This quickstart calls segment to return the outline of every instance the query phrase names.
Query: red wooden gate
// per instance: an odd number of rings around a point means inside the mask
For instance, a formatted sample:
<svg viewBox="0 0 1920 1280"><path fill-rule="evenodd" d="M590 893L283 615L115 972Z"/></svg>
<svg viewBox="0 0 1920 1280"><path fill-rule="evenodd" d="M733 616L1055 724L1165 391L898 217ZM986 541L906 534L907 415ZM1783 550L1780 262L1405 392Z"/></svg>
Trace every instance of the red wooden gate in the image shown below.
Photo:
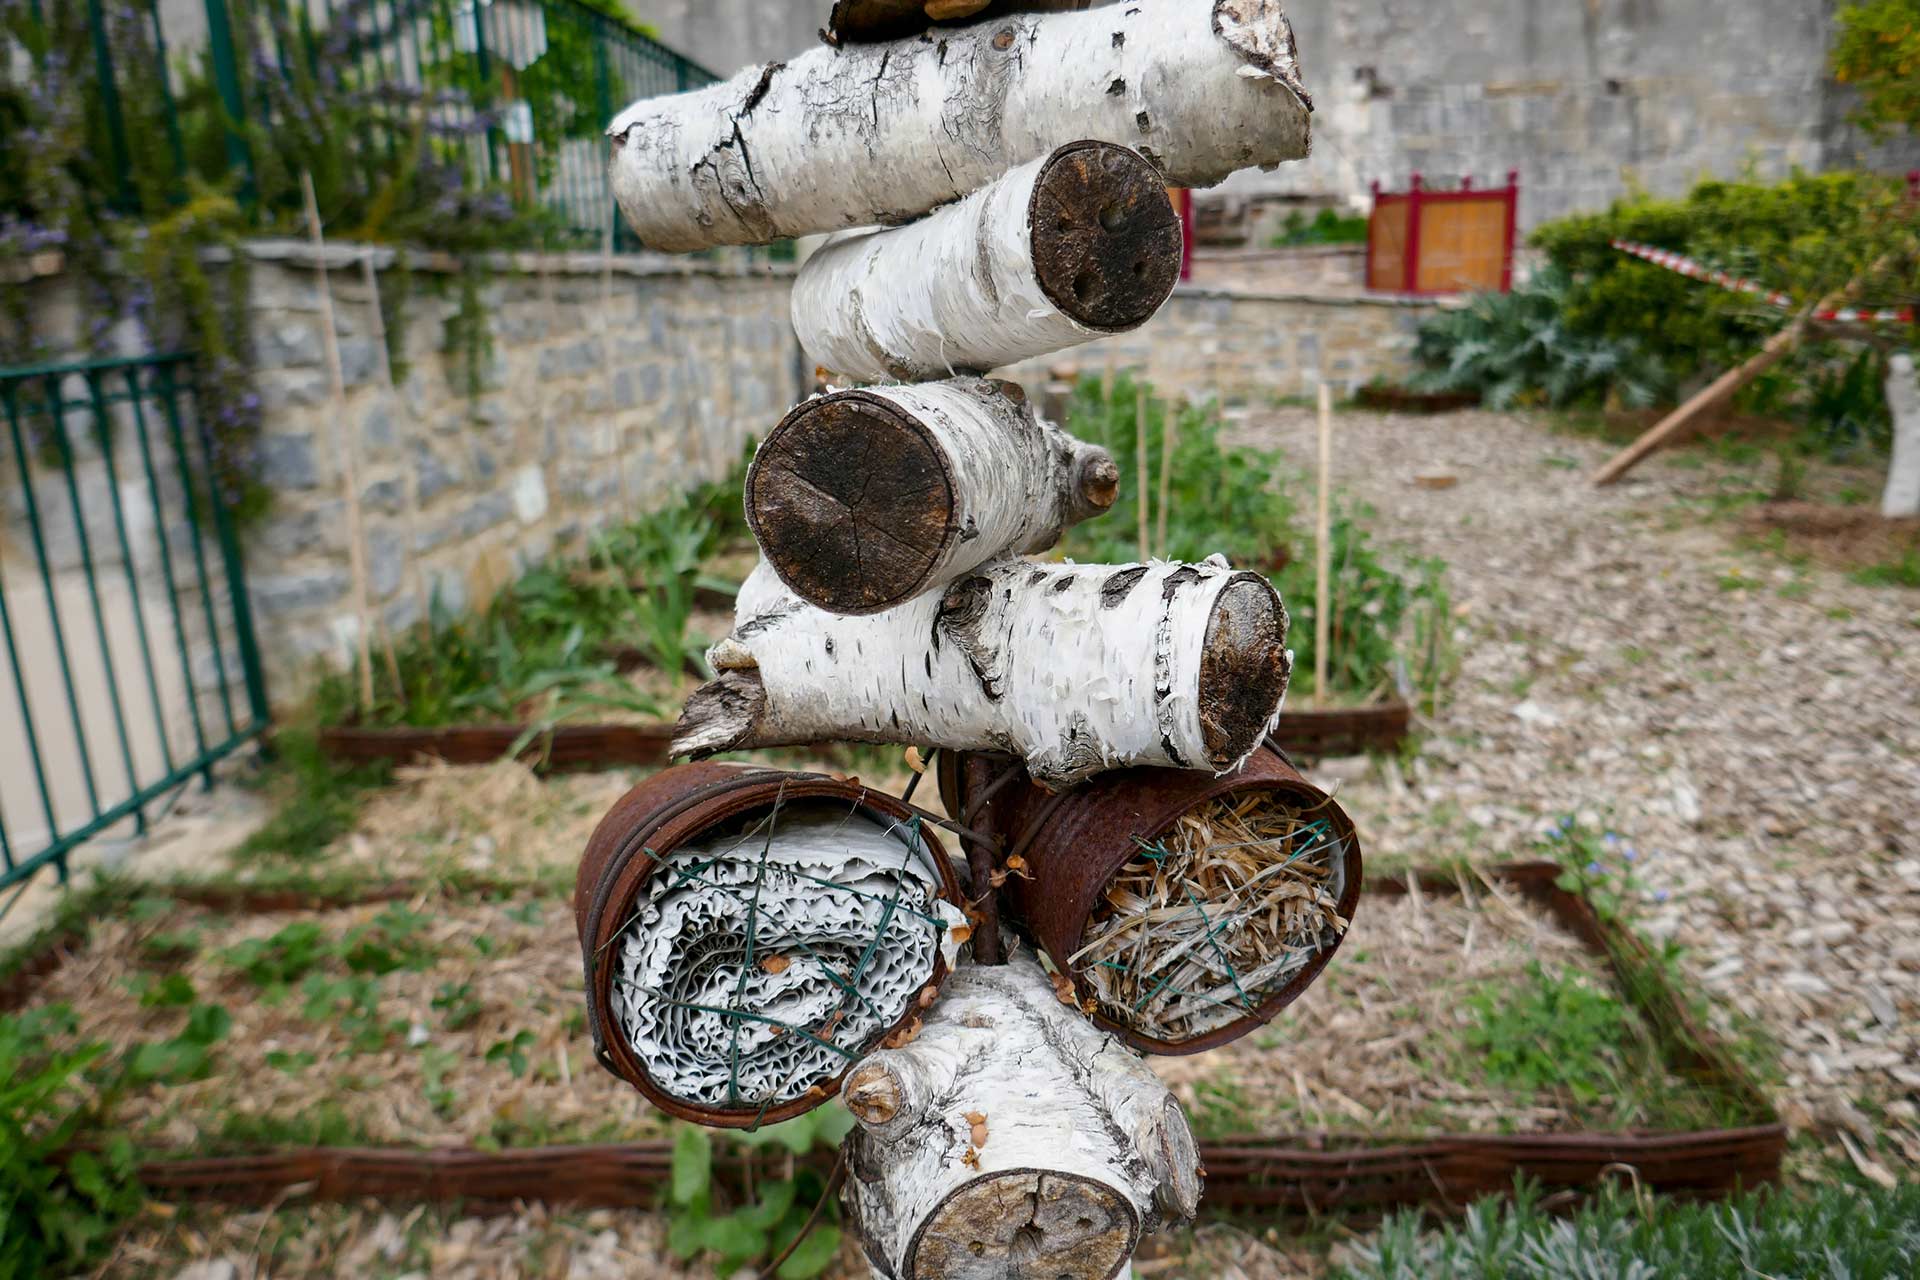
<svg viewBox="0 0 1920 1280"><path fill-rule="evenodd" d="M1505 188L1475 189L1468 177L1457 191L1426 190L1418 172L1412 176L1409 192L1383 193L1378 182L1373 183L1374 207L1369 224L1366 277L1368 289L1423 294L1497 290L1505 293L1510 287L1517 226L1518 174L1510 170Z"/></svg>

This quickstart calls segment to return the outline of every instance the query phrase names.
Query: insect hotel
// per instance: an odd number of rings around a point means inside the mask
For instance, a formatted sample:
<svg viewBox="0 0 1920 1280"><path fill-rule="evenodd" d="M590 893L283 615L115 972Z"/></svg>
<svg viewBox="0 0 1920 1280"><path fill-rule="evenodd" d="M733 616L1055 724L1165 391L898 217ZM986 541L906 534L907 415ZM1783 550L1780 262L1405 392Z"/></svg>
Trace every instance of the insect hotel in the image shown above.
<svg viewBox="0 0 1920 1280"><path fill-rule="evenodd" d="M1022 389L990 371L1145 323L1168 297L1180 272L1181 232L1167 192L1305 155L1310 121L1287 20L1275 0L1149 0L1083 11L1078 3L840 0L821 47L701 91L636 103L611 124L613 182L624 215L648 246L678 252L835 232L797 275L791 311L802 344L837 384L768 426L742 495L763 559L739 593L734 630L709 653L716 676L686 702L674 752L697 759L753 748L843 742L898 744L934 760L945 817L845 779L736 764L690 763L645 780L605 815L582 861L575 900L594 1047L604 1066L677 1118L751 1128L842 1097L859 1124L845 1144L844 1207L878 1277L1120 1276L1144 1234L1196 1214L1204 1177L1186 1117L1141 1055L1198 1053L1263 1026L1313 981L1341 941L1360 892L1360 851L1349 819L1267 742L1290 677L1286 609L1267 579L1224 562L1081 565L1040 559L1067 527L1113 508L1122 480L1111 456L1042 419Z"/></svg>

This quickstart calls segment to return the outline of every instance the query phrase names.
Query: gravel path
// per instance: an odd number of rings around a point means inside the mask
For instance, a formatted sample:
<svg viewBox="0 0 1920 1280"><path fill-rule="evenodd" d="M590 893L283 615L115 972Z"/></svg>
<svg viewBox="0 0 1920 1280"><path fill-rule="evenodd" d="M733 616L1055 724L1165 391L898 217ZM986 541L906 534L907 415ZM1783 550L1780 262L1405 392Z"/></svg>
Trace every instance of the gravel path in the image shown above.
<svg viewBox="0 0 1920 1280"><path fill-rule="evenodd" d="M1813 1174L1824 1159L1850 1162L1877 1182L1920 1168L1920 709L1920 592L1858 585L1833 570L1794 566L1759 546L1743 546L1728 511L1770 478L1771 462L1745 470L1695 452L1654 459L1613 490L1594 491L1584 479L1608 447L1519 416L1473 413L1427 418L1349 413L1336 423L1337 484L1377 508L1377 537L1446 560L1459 623L1460 674L1413 761L1344 771L1341 797L1362 829L1370 859L1428 861L1461 854L1488 863L1528 852L1556 817L1570 813L1619 833L1643 884L1634 920L1647 933L1685 946L1684 968L1726 1028L1756 1030L1778 1050L1777 1103L1804 1141L1795 1167ZM1309 460L1315 435L1311 413L1281 410L1244 418L1235 435ZM1457 488L1417 489L1415 475L1457 475Z"/></svg>

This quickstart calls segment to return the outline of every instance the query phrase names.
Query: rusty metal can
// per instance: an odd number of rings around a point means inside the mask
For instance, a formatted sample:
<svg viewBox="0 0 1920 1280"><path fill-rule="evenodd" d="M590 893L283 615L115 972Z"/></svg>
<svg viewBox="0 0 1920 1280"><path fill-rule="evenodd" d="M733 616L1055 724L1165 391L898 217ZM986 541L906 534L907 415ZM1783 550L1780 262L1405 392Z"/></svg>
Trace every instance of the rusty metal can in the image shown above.
<svg viewBox="0 0 1920 1280"><path fill-rule="evenodd" d="M1007 777L1020 766L1008 757L943 756L939 778L948 813L1002 839L1002 908L1033 937L1058 972L1070 976L1072 997L1100 1024L1146 1054L1185 1055L1219 1047L1266 1025L1312 984L1336 951L1359 900L1362 875L1361 847L1349 816L1322 790L1306 780L1280 751L1265 743L1238 769L1223 776L1165 768L1136 768L1108 772L1063 792L1048 792L1022 777ZM1222 801L1268 803L1275 809L1309 817L1322 833L1329 873L1324 908L1340 925L1326 930L1317 949L1275 985L1244 993L1233 977L1238 1015L1195 1034L1156 1034L1140 1020L1102 1001L1088 964L1081 959L1097 916L1116 891L1116 879L1190 815L1208 814ZM1232 904L1195 901L1209 947L1215 919L1226 919Z"/></svg>
<svg viewBox="0 0 1920 1280"><path fill-rule="evenodd" d="M963 917L964 897L943 847L907 806L852 779L707 761L664 770L635 786L607 812L590 839L577 873L573 907L583 955L588 1021L597 1060L671 1116L713 1126L746 1128L798 1116L837 1094L842 1075L861 1055L908 1025L945 980L953 947L940 934ZM899 848L899 876L889 904L884 876L846 885L781 858L795 831L808 832L814 846L861 842ZM635 1022L667 1019L668 1012L721 1023L731 1043L674 1054L661 1041L651 1059L636 1046ZM737 1093L744 1057L813 1049L831 1050L832 1069L796 1073L777 1090ZM622 973L644 951L672 985L693 980L735 989L733 1002L675 998L676 986L647 987ZM840 937L781 936L780 911L800 920L836 912L849 931L879 925L869 948ZM780 1010L836 1007L828 1017L793 1022L742 1006L737 996L750 982L780 985ZM860 986L883 936L908 938L909 962L894 962L888 992L864 992ZM729 1072L724 1098L687 1087L684 1079L724 1067ZM725 884L723 857L746 860L747 883ZM681 909L689 944L665 927L663 913ZM739 834L723 855L703 852ZM725 931L744 919L744 938ZM933 944L911 932L924 924ZM800 1038L776 1047L780 1035Z"/></svg>

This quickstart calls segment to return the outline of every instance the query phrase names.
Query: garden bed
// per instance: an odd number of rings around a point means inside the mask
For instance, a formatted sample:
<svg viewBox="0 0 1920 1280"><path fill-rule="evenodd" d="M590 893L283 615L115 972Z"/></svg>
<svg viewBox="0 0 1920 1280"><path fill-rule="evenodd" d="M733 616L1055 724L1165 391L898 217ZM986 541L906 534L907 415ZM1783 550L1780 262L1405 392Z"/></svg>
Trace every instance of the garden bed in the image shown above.
<svg viewBox="0 0 1920 1280"><path fill-rule="evenodd" d="M150 1154L141 1176L155 1195L272 1204L295 1184L307 1198L651 1204L667 1161L665 1120L594 1070L579 1023L577 954L564 901L554 892L503 899L384 883L363 904L289 914L283 897L156 891L97 921L37 976L34 1007L71 1006L78 1035L157 1055L120 1101L112 1119ZM1645 1187L1711 1195L1776 1179L1786 1135L1757 1088L1701 1026L1641 944L1556 883L1557 867L1530 863L1477 880L1435 875L1371 883L1348 955L1277 1027L1225 1050L1168 1066L1203 1132L1210 1207L1374 1211L1415 1203L1453 1205L1508 1188L1520 1173L1554 1187L1586 1187L1629 1165ZM1476 1064L1445 1049L1448 1021L1431 1010L1474 1006L1434 971L1455 950L1459 974L1509 995L1533 962L1570 969L1589 998L1616 997L1652 1052L1620 1058L1627 1105L1535 1088L1442 1087L1403 1107L1398 1094L1423 1076L1392 1073L1408 1046L1424 1044L1442 1070L1471 1077ZM1228 1132L1257 1122L1282 1136L1242 1137ZM1552 1011L1577 1022L1592 1000ZM1294 1037L1311 1037L1312 1053L1287 1054ZM210 1022L228 1024L210 1039L192 1033Z"/></svg>

